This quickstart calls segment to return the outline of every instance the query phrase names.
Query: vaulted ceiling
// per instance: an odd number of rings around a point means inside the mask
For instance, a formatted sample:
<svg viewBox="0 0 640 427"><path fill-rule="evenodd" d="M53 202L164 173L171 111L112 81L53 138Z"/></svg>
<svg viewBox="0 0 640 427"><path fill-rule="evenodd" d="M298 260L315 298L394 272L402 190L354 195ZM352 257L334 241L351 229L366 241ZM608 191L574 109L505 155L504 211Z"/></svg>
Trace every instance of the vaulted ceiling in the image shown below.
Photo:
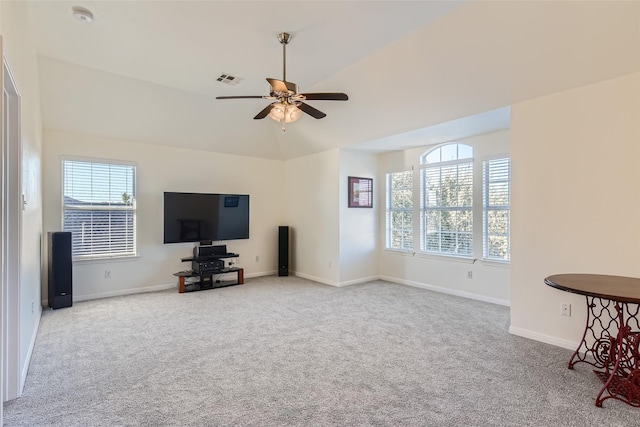
<svg viewBox="0 0 640 427"><path fill-rule="evenodd" d="M401 149L509 127L509 106L517 102L640 71L640 2L567 2L515 1L511 2L399 1L95 1L29 1L39 58L44 128L204 150L276 159L288 159L338 147L348 147L375 151ZM278 122L252 119L270 101L259 99L215 100L216 96L269 94L266 77L282 78L282 48L275 36L285 30L294 36L287 48L287 80L297 83L303 92L346 92L350 101L307 101L328 115L320 121L306 115L282 132ZM89 24L72 19L73 6L81 6L93 12L94 22ZM222 72L243 78L239 84L232 86L216 81Z"/></svg>

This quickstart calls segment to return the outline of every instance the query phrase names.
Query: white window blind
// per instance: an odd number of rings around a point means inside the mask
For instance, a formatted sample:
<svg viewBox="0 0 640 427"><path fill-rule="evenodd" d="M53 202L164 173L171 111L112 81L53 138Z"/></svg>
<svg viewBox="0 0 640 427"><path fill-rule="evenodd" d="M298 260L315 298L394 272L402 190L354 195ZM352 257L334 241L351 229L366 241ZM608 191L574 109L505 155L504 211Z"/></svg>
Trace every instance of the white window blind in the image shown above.
<svg viewBox="0 0 640 427"><path fill-rule="evenodd" d="M421 159L424 165L421 170L421 248L424 252L448 255L471 257L473 252L473 148L462 144L450 144L435 149L425 154Z"/></svg>
<svg viewBox="0 0 640 427"><path fill-rule="evenodd" d="M387 201L386 206L386 249L392 249L413 251L413 170L386 174L386 197Z"/></svg>
<svg viewBox="0 0 640 427"><path fill-rule="evenodd" d="M109 257L136 256L136 168L132 165L69 160L63 160L63 229L72 233L72 255L74 259L87 259Z"/></svg>
<svg viewBox="0 0 640 427"><path fill-rule="evenodd" d="M483 241L483 255L485 259L503 261L510 261L510 192L511 188L510 175L510 158L502 158L483 162Z"/></svg>

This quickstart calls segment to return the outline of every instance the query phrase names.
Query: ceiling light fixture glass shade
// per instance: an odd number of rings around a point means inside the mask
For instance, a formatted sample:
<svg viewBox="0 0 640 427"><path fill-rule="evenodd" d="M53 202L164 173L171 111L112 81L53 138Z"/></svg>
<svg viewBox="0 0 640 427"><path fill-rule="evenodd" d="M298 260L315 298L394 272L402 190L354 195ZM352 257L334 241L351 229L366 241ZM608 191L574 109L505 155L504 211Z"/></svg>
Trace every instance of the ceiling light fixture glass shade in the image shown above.
<svg viewBox="0 0 640 427"><path fill-rule="evenodd" d="M290 123L294 122L300 118L303 112L296 106L287 102L279 102L274 104L271 110L270 109L269 117L278 122L282 122L284 119L284 123Z"/></svg>

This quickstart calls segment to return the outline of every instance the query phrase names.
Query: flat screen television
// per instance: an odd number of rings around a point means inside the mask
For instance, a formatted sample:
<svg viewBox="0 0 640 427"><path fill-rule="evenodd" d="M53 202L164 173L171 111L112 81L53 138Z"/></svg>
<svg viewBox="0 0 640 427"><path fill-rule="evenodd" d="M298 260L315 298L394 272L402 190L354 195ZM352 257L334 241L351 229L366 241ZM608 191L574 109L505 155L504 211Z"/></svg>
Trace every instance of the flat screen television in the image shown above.
<svg viewBox="0 0 640 427"><path fill-rule="evenodd" d="M217 241L226 240L249 239L249 195L169 192L164 192L164 243L196 242L207 240Z"/></svg>

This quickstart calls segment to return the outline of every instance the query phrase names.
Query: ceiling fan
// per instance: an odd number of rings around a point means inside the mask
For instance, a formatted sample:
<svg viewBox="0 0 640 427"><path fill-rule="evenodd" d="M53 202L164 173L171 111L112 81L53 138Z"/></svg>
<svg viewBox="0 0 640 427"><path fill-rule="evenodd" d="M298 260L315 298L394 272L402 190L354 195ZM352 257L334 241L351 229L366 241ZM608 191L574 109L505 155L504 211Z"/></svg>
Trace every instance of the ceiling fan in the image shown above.
<svg viewBox="0 0 640 427"><path fill-rule="evenodd" d="M301 116L303 111L316 119L321 119L327 116L325 113L305 103L304 101L311 100L325 100L344 101L348 100L348 96L343 93L299 93L297 84L286 81L286 45L291 41L291 34L284 32L276 36L283 47L283 76L282 80L271 78L266 79L271 86L271 90L269 96L219 96L215 99L232 99L255 98L273 100L273 102L267 106L256 115L253 119L262 119L268 116L282 124L282 130L285 131L284 124L294 122Z"/></svg>

